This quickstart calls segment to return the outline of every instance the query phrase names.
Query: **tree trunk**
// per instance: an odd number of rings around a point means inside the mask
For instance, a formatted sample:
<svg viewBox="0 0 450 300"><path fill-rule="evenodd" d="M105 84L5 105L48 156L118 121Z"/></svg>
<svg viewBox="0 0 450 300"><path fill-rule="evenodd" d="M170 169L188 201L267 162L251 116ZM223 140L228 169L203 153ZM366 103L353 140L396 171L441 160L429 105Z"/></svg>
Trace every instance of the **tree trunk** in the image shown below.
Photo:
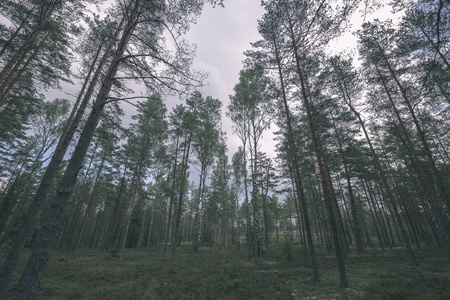
<svg viewBox="0 0 450 300"><path fill-rule="evenodd" d="M187 148L185 153L183 156L183 164L180 183L178 199L177 208L176 212L177 212L175 223L174 233L172 243L172 257L175 257L176 254L176 250L178 246L178 242L180 234L181 219L182 211L182 206L184 194L184 189L188 164L190 149L191 143L192 133L189 133L189 137L187 141Z"/></svg>
<svg viewBox="0 0 450 300"><path fill-rule="evenodd" d="M290 35L292 42L294 59L295 59L297 75L300 82L304 107L306 111L309 128L314 149L319 167L319 171L322 183L327 210L330 224L338 266L341 287L346 288L348 287L348 282L345 267L343 250L339 236L339 219L337 219L338 209L336 206L336 201L328 167L324 153L318 137L316 131L311 110L312 110L312 105L310 102L306 88L306 84L302 70L297 44L297 40L292 30L292 24L290 24Z"/></svg>
<svg viewBox="0 0 450 300"><path fill-rule="evenodd" d="M77 245L81 246L84 244L85 234L86 230L89 228L93 213L95 208L96 202L97 193L101 182L100 179L104 163L106 156L106 152L103 156L101 163L98 170L96 178L94 182L94 186L87 206L86 211L83 222L82 223L82 227L80 231L79 236L77 243Z"/></svg>
<svg viewBox="0 0 450 300"><path fill-rule="evenodd" d="M201 226L200 222L201 208L200 208L203 191L204 183L205 182L204 177L204 171L203 167L200 173L200 174L197 199L195 201L195 212L193 228L193 242L191 246L190 255L191 259L192 257L192 253L194 252L198 252L199 250L200 238Z"/></svg>
<svg viewBox="0 0 450 300"><path fill-rule="evenodd" d="M91 93L87 92L79 108L75 117L71 123L68 122L57 146L50 162L47 167L33 200L21 229L18 234L0 272L0 299L3 298L12 274L16 266L22 250L31 231L38 215L41 210L54 178L56 174L78 126L83 116L84 112L100 76L102 70L109 56L109 51L106 50L102 66L101 62L97 68L98 75L92 79L90 86ZM122 22L116 32L115 38L119 34L122 24ZM113 49L114 41L110 43L110 49Z"/></svg>
<svg viewBox="0 0 450 300"><path fill-rule="evenodd" d="M381 222L377 213L374 206L372 204L373 202L372 197L368 191L368 188L366 188L366 184L362 181L362 186L366 197L368 206L372 217L373 222L376 232L380 248L381 248L383 252L385 248L383 238L381 232L382 231Z"/></svg>
<svg viewBox="0 0 450 300"><path fill-rule="evenodd" d="M360 115L351 104L351 99L350 99L347 87L345 83L341 85L341 89L346 103L358 119L358 120L366 138L366 140L370 148L375 164L375 166L381 179L384 190L393 206L395 206L394 201L394 197L388 184L387 179L383 170L380 163L378 156L375 151L371 141L367 132L363 121ZM408 253L413 264L416 265L418 264L417 258L415 256L410 245L409 238L404 236L406 249ZM402 236L407 233L404 230L403 224L399 224ZM393 105L393 101L391 104Z"/></svg>
<svg viewBox="0 0 450 300"><path fill-rule="evenodd" d="M377 65L375 65L379 78L384 89L386 93L388 99L393 109L403 133L405 138L407 142L408 147L418 167L420 174L431 197L431 206L438 217L440 221L441 230L445 243L448 254L450 257L450 245L449 236L450 228L438 202L434 189L431 184L425 171L422 163L419 159L405 126L405 125L395 104L392 98L391 93L388 87L382 74ZM401 226L402 234L404 237L408 252L409 253L414 264L418 264L417 259L413 256L410 244L409 239L406 235L403 226Z"/></svg>
<svg viewBox="0 0 450 300"><path fill-rule="evenodd" d="M127 212L126 226L124 230L122 242L121 244L120 259L121 261L123 258L124 250L125 248L128 235L129 227L131 220L134 208L134 204L136 195L134 195L133 198L132 203L130 203L130 207L129 212Z"/></svg>
<svg viewBox="0 0 450 300"><path fill-rule="evenodd" d="M436 165L429 146L426 140L424 131L420 125L405 89L398 78L395 71L390 64L389 60L386 57L383 51L383 57L388 67L390 73L400 91L400 92L405 103L412 118L417 131L424 150L428 160L430 164L437 184L443 196L444 200L447 204L447 208L450 212L450 199L448 194L446 190L439 172ZM382 51L381 48L378 50Z"/></svg>
<svg viewBox="0 0 450 300"><path fill-rule="evenodd" d="M33 248L33 251L19 283L19 287L15 297L17 300L22 299L34 299L44 272L47 261L50 255L50 251L60 223L62 219L66 203L71 194L79 171L92 138L99 121L117 73L120 63L137 22L140 12L143 0L139 0L135 3L131 2L129 7L130 15L119 44L104 79L91 112L88 118L77 145L73 153L66 170L62 178L54 200L51 205L48 216L38 236Z"/></svg>
<svg viewBox="0 0 450 300"><path fill-rule="evenodd" d="M364 247L362 241L362 235L360 223L357 216L356 205L355 197L354 196L349 173L346 157L343 152L342 142L338 133L337 130L336 124L333 122L340 152L344 167L345 175L347 183L347 188L349 195L351 212L352 216L352 221L353 227L352 227L355 240L356 248L358 254L364 253Z"/></svg>
<svg viewBox="0 0 450 300"><path fill-rule="evenodd" d="M6 233L7 232L19 205L22 201L23 196L29 185L38 168L44 163L39 161L44 153L44 149L41 149L41 150L34 160L30 171L26 178L24 183L23 183L19 193L16 200L5 221L2 229L0 233L0 246ZM19 169L19 174L17 175L16 180L20 174L20 170Z"/></svg>
<svg viewBox="0 0 450 300"><path fill-rule="evenodd" d="M62 248L64 251L65 245L67 243L71 244L70 249L72 251L76 250L77 244L78 236L80 232L77 232L76 228L78 227L78 223L81 212L82 214L83 196L83 189L86 183L87 178L93 162L95 157L95 154L98 146L97 142L94 147L92 155L88 166L85 173L78 198L75 204L74 211L72 215L71 221L69 223L69 227L67 231L65 240L63 244L64 244Z"/></svg>
<svg viewBox="0 0 450 300"><path fill-rule="evenodd" d="M175 195L174 191L175 189L176 179L176 175L178 152L179 136L177 136L177 139L175 149L175 153L174 164L172 174L172 182L170 194L170 200L168 214L167 228L166 232L165 245L167 245L169 240L170 232L171 219L173 207L173 202Z"/></svg>
<svg viewBox="0 0 450 300"><path fill-rule="evenodd" d="M301 178L297 154L297 148L294 141L294 136L292 127L290 110L287 102L287 98L285 88L284 79L282 71L281 61L275 37L273 37L273 43L275 51L278 73L280 79L284 111L288 133L289 142L292 159L292 163L294 170L295 187L300 210L305 228L306 236L308 244L309 253L311 260L313 274L312 279L316 282L320 280L320 275L319 275L311 229L304 191L303 184Z"/></svg>
<svg viewBox="0 0 450 300"><path fill-rule="evenodd" d="M137 160L135 165L131 182L128 190L127 197L119 226L115 239L111 253L111 256L115 257L117 250L120 238L123 234L122 230L125 223L127 219L129 212L130 204L134 196L136 183L138 180L138 172L140 168L141 158L143 154L143 143L142 141L139 147L139 152Z"/></svg>

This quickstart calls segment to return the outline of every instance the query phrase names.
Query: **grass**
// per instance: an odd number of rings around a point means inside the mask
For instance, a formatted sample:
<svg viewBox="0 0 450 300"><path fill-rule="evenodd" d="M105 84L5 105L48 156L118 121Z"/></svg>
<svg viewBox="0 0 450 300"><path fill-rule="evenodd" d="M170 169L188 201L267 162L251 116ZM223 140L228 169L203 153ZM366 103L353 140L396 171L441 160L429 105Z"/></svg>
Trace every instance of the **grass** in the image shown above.
<svg viewBox="0 0 450 300"><path fill-rule="evenodd" d="M334 254L318 247L317 254L320 269L321 281L317 283L311 282L311 271L308 264L303 262L298 245L291 245L293 251L287 256L285 243L273 244L263 255L263 260L256 265L246 259L246 249L242 248L240 252L233 250L227 263L226 252L203 248L190 259L188 247L180 247L176 258L172 259L169 251L153 249L127 249L123 259L112 258L109 254L98 250L79 249L75 252L66 254L54 250L50 259L36 299L193 299L419 299L450 299L450 262L443 252L433 249L416 251L421 266L414 266L408 261L408 257L403 249L392 249L382 252L368 249L364 254L358 255L352 252L348 257L346 264L350 288L340 289ZM12 297L25 262L24 257L12 281L8 297ZM0 252L0 260L4 259L6 252Z"/></svg>

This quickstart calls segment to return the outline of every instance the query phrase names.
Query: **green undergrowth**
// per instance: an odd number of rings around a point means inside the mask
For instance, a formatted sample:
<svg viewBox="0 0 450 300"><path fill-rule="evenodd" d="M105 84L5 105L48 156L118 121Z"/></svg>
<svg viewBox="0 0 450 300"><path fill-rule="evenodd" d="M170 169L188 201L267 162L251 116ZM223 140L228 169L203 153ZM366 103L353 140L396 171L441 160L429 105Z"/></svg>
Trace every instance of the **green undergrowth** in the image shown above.
<svg viewBox="0 0 450 300"><path fill-rule="evenodd" d="M37 299L419 299L450 299L450 262L443 252L433 249L415 251L421 265L413 267L403 249L390 249L383 252L369 249L363 254L350 253L346 262L347 271L350 287L346 289L339 288L339 281L334 254L321 248L316 249L321 278L320 282L312 282L310 265L302 256L298 245L278 243L263 251L263 259L256 264L247 259L247 249L242 247L240 252L233 248L230 254L216 249L203 248L191 258L188 246L183 246L178 250L176 258L171 257L170 250L159 249L126 249L123 259L113 258L106 252L94 249L79 249L72 253L53 252L39 290ZM8 298L12 297L25 261L24 257L11 283ZM7 252L0 252L1 262L5 257Z"/></svg>

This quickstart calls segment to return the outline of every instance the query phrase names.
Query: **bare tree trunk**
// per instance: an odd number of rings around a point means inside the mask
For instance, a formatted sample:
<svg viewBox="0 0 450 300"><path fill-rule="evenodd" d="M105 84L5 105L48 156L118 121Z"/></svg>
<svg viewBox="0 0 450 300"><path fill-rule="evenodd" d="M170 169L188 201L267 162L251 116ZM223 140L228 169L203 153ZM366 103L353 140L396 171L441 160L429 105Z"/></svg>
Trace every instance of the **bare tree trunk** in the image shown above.
<svg viewBox="0 0 450 300"><path fill-rule="evenodd" d="M343 152L342 144L339 133L337 132L337 128L335 123L333 122L339 147L340 152L344 167L345 175L347 183L347 188L349 195L350 201L350 205L352 216L352 222L353 226L352 227L355 240L356 248L358 254L364 253L364 247L362 241L362 235L360 223L357 214L355 197L353 191L351 183L349 171L346 158Z"/></svg>
<svg viewBox="0 0 450 300"><path fill-rule="evenodd" d="M367 203L372 217L372 219L376 232L380 248L381 248L383 252L385 248L384 243L382 236L380 232L382 230L381 225L381 223L378 215L376 211L375 212L375 207L372 208L372 200L371 196L368 192L365 184L362 181L362 186L365 193L367 199Z"/></svg>
<svg viewBox="0 0 450 300"><path fill-rule="evenodd" d="M153 230L153 225L155 213L155 210L153 210L149 224L148 234L147 241L147 248L150 248L151 244L151 238Z"/></svg>
<svg viewBox="0 0 450 300"><path fill-rule="evenodd" d="M438 170L434 159L427 141L426 142L425 134L417 118L411 103L405 89L398 78L395 71L390 64L389 60L385 56L383 51L383 57L388 67L390 73L400 91L400 92L405 103L412 118L417 131L424 150L428 160L430 164L437 184L443 196L444 200L447 204L447 208L450 212L450 199L442 180L441 176ZM379 51L382 51L381 47Z"/></svg>
<svg viewBox="0 0 450 300"><path fill-rule="evenodd" d="M62 247L63 251L67 243L71 244L70 246L70 250L73 251L76 249L77 245L78 236L80 232L77 232L76 228L78 227L78 223L81 212L82 214L83 196L83 187L85 186L90 169L95 158L96 150L97 152L98 143L96 143L94 147L92 155L88 166L86 170L85 175L81 184L81 189L77 199L75 203L74 211L70 222L68 228L65 239Z"/></svg>
<svg viewBox="0 0 450 300"><path fill-rule="evenodd" d="M97 173L96 180L95 178L93 190L91 194L90 199L86 208L86 212L82 223L82 227L80 231L79 236L77 243L77 245L81 246L85 244L85 233L88 228L89 230L91 220L93 215L96 204L96 201L97 193L101 183L100 178L102 171L106 155L103 155L103 157Z"/></svg>
<svg viewBox="0 0 450 300"><path fill-rule="evenodd" d="M120 260L122 260L127 239L129 229L129 225L130 225L133 212L134 208L135 200L136 195L134 195L132 203L130 204L130 208L128 213L127 214L126 226L124 232L122 241L121 246L120 256Z"/></svg>
<svg viewBox="0 0 450 300"><path fill-rule="evenodd" d="M115 257L117 250L120 238L123 234L122 230L125 223L127 219L129 207L132 200L134 196L135 190L135 186L138 179L138 172L140 168L141 159L143 152L143 144L142 141L139 147L139 152L137 160L135 165L131 182L128 190L127 197L119 226L111 252L111 256Z"/></svg>
<svg viewBox="0 0 450 300"><path fill-rule="evenodd" d="M248 195L248 191L247 172L247 168L246 147L246 140L243 141L243 146L244 172L244 184L245 196L246 214L247 244L248 260L252 259L251 258L251 224L250 213Z"/></svg>
<svg viewBox="0 0 450 300"><path fill-rule="evenodd" d="M295 58L297 75L300 82L303 101L307 116L308 124L316 157L319 167L319 171L322 183L329 221L330 223L334 245L338 266L341 287L346 288L348 287L348 281L345 268L343 248L339 236L339 228L338 209L336 206L336 201L328 167L324 153L315 129L312 113L312 105L308 96L304 75L301 66L297 43L297 39L292 30L292 25L291 23L289 28L292 42L294 58Z"/></svg>
<svg viewBox="0 0 450 300"><path fill-rule="evenodd" d="M305 228L306 236L308 244L309 254L310 255L313 272L313 281L319 281L320 279L315 253L314 245L312 237L311 229L304 191L303 184L301 178L297 154L297 148L294 141L294 136L291 121L291 116L287 100L280 58L278 52L278 46L274 38L273 42L275 49L278 71L281 83L283 104L287 127L291 155L292 157L292 164L294 169L295 189L296 187L297 200L301 208L300 210Z"/></svg>
<svg viewBox="0 0 450 300"><path fill-rule="evenodd" d="M180 233L181 218L182 210L182 206L184 194L184 188L186 177L186 173L188 165L189 156L191 143L192 133L190 133L187 142L187 148L185 153L183 157L183 164L180 183L178 199L177 208L176 212L177 212L175 223L174 233L172 243L172 257L175 257L178 245Z"/></svg>
<svg viewBox="0 0 450 300"><path fill-rule="evenodd" d="M99 91L92 111L88 118L79 140L59 185L55 198L50 207L49 214L38 236L33 248L33 251L19 283L19 287L15 297L17 300L22 299L34 299L44 272L47 261L50 255L51 248L59 227L67 201L71 194L79 171L94 133L99 121L117 73L120 63L137 22L140 12L143 0L137 0L136 2L132 1L129 8L130 15L127 20L127 24L124 30L116 51L107 72L106 73Z"/></svg>
<svg viewBox="0 0 450 300"><path fill-rule="evenodd" d="M386 93L388 99L393 109L403 133L406 140L409 149L417 165L421 176L425 184L425 186L431 197L431 206L434 212L438 217L440 221L441 230L448 254L450 257L450 246L449 235L450 229L446 219L437 200L437 197L433 188L429 180L427 175L414 147L407 131L405 125L395 104L392 98L389 88L388 88L384 78L379 69L377 65L375 65L379 78ZM409 239L406 235L403 225L401 223L400 228L405 239L405 243L408 251L414 264L418 264L417 260L412 253L412 250L410 244ZM396 218L398 217L395 209L393 213L396 213Z"/></svg>
<svg viewBox="0 0 450 300"><path fill-rule="evenodd" d="M394 207L394 214L396 210L398 214L395 214L396 219L401 222L399 219L398 213L394 203L394 196L388 184L387 179L383 170L380 163L378 156L375 151L366 129L363 121L360 115L356 110L351 103L351 101L346 84L345 83L341 85L341 92L342 90L344 100L355 115L357 117L361 127L362 128L367 142L369 146L374 160L375 166L380 176L384 190L388 198ZM417 259L414 254L410 245L409 238L404 236L405 246L407 251L410 257L413 264L417 265L418 263ZM403 223L399 224L402 236L407 233L404 230Z"/></svg>
<svg viewBox="0 0 450 300"><path fill-rule="evenodd" d="M22 250L31 231L38 215L41 210L54 178L58 171L61 161L62 161L77 128L84 114L85 109L89 101L102 72L103 68L107 61L110 51L113 47L116 39L122 28L123 22L121 22L117 29L113 41L111 41L103 57L102 62L99 63L96 73L93 78L80 106L75 116L72 121L68 121L50 162L45 172L34 198L23 225L18 235L0 272L0 300L4 296L13 271L14 271ZM85 79L88 80L89 76Z"/></svg>
<svg viewBox="0 0 450 300"><path fill-rule="evenodd" d="M199 183L197 195L197 199L195 201L195 211L193 227L193 242L191 246L190 252L190 256L192 259L192 253L194 252L198 252L199 250L200 238L201 226L200 222L201 208L200 209L201 202L202 192L203 194L204 175L203 168L200 173Z"/></svg>
<svg viewBox="0 0 450 300"><path fill-rule="evenodd" d="M176 177L176 172L177 166L178 160L177 162L178 155L179 135L177 138L175 149L175 153L174 164L172 174L172 184L170 194L170 200L168 214L167 230L166 231L165 245L167 245L169 240L170 235L170 231L171 219L173 207L173 199L175 196L174 189L175 191Z"/></svg>
<svg viewBox="0 0 450 300"><path fill-rule="evenodd" d="M49 149L51 146L50 144L48 147L44 146L39 150L33 162L30 170L21 188L16 200L5 221L2 229L0 232L0 245L1 245L4 237L9 228L10 225L19 205L22 201L23 196L37 170L45 161L39 161L42 157ZM20 174L23 167L24 167L25 163L23 163L17 175L16 180Z"/></svg>

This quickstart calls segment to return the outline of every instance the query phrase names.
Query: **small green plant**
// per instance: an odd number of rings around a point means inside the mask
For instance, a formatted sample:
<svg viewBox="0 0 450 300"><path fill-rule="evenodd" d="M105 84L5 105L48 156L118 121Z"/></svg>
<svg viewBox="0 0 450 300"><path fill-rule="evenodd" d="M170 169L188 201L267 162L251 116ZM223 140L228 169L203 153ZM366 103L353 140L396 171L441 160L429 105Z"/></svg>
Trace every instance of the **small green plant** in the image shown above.
<svg viewBox="0 0 450 300"><path fill-rule="evenodd" d="M286 260L291 261L293 260L293 249L294 245L293 245L292 241L291 241L286 237L285 236L285 241L284 245L282 249L282 255Z"/></svg>
<svg viewBox="0 0 450 300"><path fill-rule="evenodd" d="M367 249L363 255L357 255L351 250L346 262L347 271L350 285L350 289L340 289L338 272L335 263L335 256L318 245L316 253L319 263L321 280L318 284L310 281L311 268L300 256L300 247L288 238L278 244L272 244L257 266L247 259L247 252L232 247L229 262L225 251L211 251L207 248L200 248L199 252L189 258L189 249L182 245L175 259L157 249L128 249L122 260L112 258L99 249L80 249L71 253L53 252L38 293L36 300L77 299L253 299L351 299L355 300L378 299L450 299L450 281L449 264L445 252L434 249L425 249L416 251L421 266L412 266L405 249L389 249L381 254L376 250ZM19 279L29 251L28 248L9 287L7 299L12 299ZM6 252L1 251L0 262L6 258Z"/></svg>

